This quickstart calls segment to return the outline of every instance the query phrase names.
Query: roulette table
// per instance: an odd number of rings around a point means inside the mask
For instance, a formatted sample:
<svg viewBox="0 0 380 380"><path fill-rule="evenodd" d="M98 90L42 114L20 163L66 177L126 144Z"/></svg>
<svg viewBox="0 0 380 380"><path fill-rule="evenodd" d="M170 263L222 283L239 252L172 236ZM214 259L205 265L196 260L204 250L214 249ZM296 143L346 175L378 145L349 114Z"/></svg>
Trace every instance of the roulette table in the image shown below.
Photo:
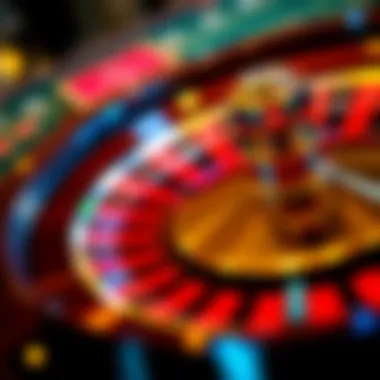
<svg viewBox="0 0 380 380"><path fill-rule="evenodd" d="M74 62L73 69L32 85L3 105L0 168L4 271L20 298L33 304L44 322L38 338L44 346L29 354L19 369L21 376L54 379L89 377L131 379L185 379L201 378L242 379L332 378L357 371L362 376L368 368L375 368L380 306L379 214L380 70L379 12L375 5L360 9L342 1L330 4L290 2L286 7L240 8L233 2L222 2L217 10L205 12L208 22L190 13L151 28L143 37L124 48L85 64ZM41 369L33 366L47 352L49 359ZM201 31L193 26L199 20Z"/></svg>

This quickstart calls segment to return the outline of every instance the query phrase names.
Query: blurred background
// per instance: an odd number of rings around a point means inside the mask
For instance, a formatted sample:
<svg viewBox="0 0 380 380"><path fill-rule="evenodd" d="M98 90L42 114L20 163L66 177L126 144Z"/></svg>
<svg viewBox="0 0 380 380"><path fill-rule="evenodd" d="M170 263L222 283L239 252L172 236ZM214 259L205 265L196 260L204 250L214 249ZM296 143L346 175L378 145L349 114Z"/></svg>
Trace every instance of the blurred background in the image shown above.
<svg viewBox="0 0 380 380"><path fill-rule="evenodd" d="M108 1L103 0L89 1L85 0L81 1L59 0L53 3L41 0L34 1L14 0L1 0L1 28L2 42L12 43L31 54L44 54L55 57L61 55L78 43L112 32L119 31L127 27L136 25L140 22L142 17L146 17L173 9L178 6L184 6L179 1L172 4L167 1L137 1L133 0L127 1L116 0Z"/></svg>
<svg viewBox="0 0 380 380"><path fill-rule="evenodd" d="M31 99L32 107L25 107L17 93L31 83L47 78L48 88L40 91L46 96L46 108L58 119L70 119L67 135L58 135L56 148L50 148L50 153L54 152L70 133L97 109L79 110L52 92L58 88L64 75L113 52L117 52L141 36L169 51L174 45L187 65L204 58L240 42L242 36L256 37L252 30L260 32L277 28L277 15L286 27L304 23L303 12L308 15L310 21L327 19L326 24L310 33L316 52L306 38L294 48L296 66L312 68L310 72L316 71L324 65L328 67L331 61L347 60L353 67L357 64L355 55L366 56L366 65L378 66L380 54L380 41L377 37L378 28L373 26L365 30L367 14L362 10L369 6L376 6L376 0L310 0L310 7L295 15L298 4L309 4L308 0L254 0L0 0L0 102L3 106L0 113L0 158L7 157L0 164L0 183L13 170L9 184L0 188L3 192L0 207L0 225L5 224L5 209L18 188L33 172L28 160L22 161L52 130L39 123L38 112L33 113L33 97L25 92L26 103ZM136 377L124 377L124 371L115 369L115 358L123 349L123 341L111 334L106 338L86 333L70 324L59 323L40 311L38 306L26 298L21 301L9 289L8 267L0 264L0 380L46 379L51 380L94 379L149 380L137 367ZM175 350L165 353L158 344L151 349L148 360L163 379L194 379L201 373L208 378L217 378L209 362L203 359L183 357ZM310 367L305 378L299 368L300 378L308 380L321 355L328 355L327 363L339 362L336 376L327 371L327 378L340 379L339 374L345 365L345 339L338 338L329 345L316 339L310 351L314 354L308 359ZM304 346L295 344L288 356L287 346L276 347L270 359L279 364L274 370L278 380L283 380L281 371L290 362L298 362ZM180 118L186 119L196 109L194 92L185 92L181 99L185 110ZM219 34L220 16L229 15L229 9L236 10L231 28L236 34L225 31ZM359 343L350 354L354 358L361 350L366 353L378 349L379 339ZM35 145L28 146L28 124L25 131L25 121L31 120L41 126L41 132L35 127L36 140ZM281 55L292 51L292 41L287 41L282 50L270 48L262 54L281 59ZM215 104L224 81L205 88ZM364 329L372 326L371 314L361 313L358 317L358 325ZM50 260L56 244L55 237L48 236L45 248ZM91 320L96 328L107 322L108 314L99 314ZM12 116L9 129L3 126L1 117L9 111ZM337 26L333 26L334 36L329 40L330 14L337 19ZM321 297L320 304L327 304L320 314L328 316L330 299ZM239 17L246 12L251 16L239 30ZM139 361L139 345L126 353ZM208 83L207 75L195 85L198 96L203 90L203 79ZM45 303L50 312L60 314L59 305ZM380 72L369 69L366 73L366 83ZM64 206L55 208L65 215L65 193L58 196ZM95 169L83 183L87 185L96 178ZM55 215L42 220L47 231ZM71 207L82 194L74 189ZM325 112L330 119L334 119L336 108ZM66 249L63 243L57 250L59 256ZM67 238L61 224L59 233L61 238ZM6 144L15 130L11 148ZM41 370L47 362L50 366L48 373ZM350 49L358 44L359 49L350 55ZM122 147L125 151L131 147L129 141ZM251 380L243 375L235 380ZM201 39L213 30L211 38ZM32 111L23 118L25 108ZM175 109L174 101L166 108ZM270 303L267 315L272 316ZM218 7L221 3L224 7L222 13ZM208 108L209 104L205 102L201 107ZM46 156L40 163L49 162ZM51 279L61 281L52 274ZM218 286L211 282L212 290ZM252 43L253 49L261 47ZM322 95L320 103L326 104ZM35 163L35 173L40 164ZM40 95L37 88L35 99ZM70 294L76 303L75 294Z"/></svg>
<svg viewBox="0 0 380 380"><path fill-rule="evenodd" d="M0 0L0 47L1 61L0 72L3 92L6 86L6 82L35 75L44 75L54 62L62 64L64 57L70 56L70 62L76 61L72 58L77 54L77 61L90 61L96 56L132 40L137 35L165 35L168 28L168 35L174 40L178 37L176 33L183 29L184 33L195 32L198 27L206 31L216 27L220 11L228 13L230 9L238 7L243 14L246 10L247 14L256 9L258 17L261 9L273 9L275 18L281 18L285 8L298 9L297 0L291 0L286 4L276 0L265 1L261 0L96 0L59 0L52 2L41 0L30 1L26 0ZM319 2L313 0L310 4L310 9L316 8L316 19L319 11L328 15L329 9L336 14L340 8L345 10L352 8L353 12L348 15L350 24L360 23L361 15L356 11L373 4L377 1L371 0L337 0L330 2L324 0ZM201 19L200 25L195 26L193 16L197 13L196 19ZM258 18L258 25L267 23L267 20ZM168 21L176 15L182 15L174 22ZM293 24L303 21L295 16ZM189 43L196 44L197 40ZM291 10L289 14L291 20Z"/></svg>
<svg viewBox="0 0 380 380"><path fill-rule="evenodd" d="M0 74L2 81L2 92L6 89L7 83L25 76L42 75L48 71L53 63L70 53L81 51L84 56L88 55L88 51L98 49L104 39L116 38L115 44L129 39L144 28L146 24L156 23L174 13L205 3L205 1L163 0L61 0L53 1L37 0L33 1L23 0L0 0ZM82 52L84 47L88 48L86 53Z"/></svg>

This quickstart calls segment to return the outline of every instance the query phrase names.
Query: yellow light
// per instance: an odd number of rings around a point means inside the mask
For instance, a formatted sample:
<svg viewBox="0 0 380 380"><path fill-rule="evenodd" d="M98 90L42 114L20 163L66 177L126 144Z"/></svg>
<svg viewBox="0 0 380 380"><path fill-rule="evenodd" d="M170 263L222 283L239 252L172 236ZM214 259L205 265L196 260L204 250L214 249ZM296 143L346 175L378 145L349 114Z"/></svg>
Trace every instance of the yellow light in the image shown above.
<svg viewBox="0 0 380 380"><path fill-rule="evenodd" d="M197 91L191 90L187 90L179 95L176 101L177 106L181 112L189 113L190 112L194 111L199 107L200 101L199 95Z"/></svg>
<svg viewBox="0 0 380 380"><path fill-rule="evenodd" d="M0 49L0 75L8 79L13 80L17 80L22 74L25 69L25 60L21 53L17 50L9 47L4 48Z"/></svg>
<svg viewBox="0 0 380 380"><path fill-rule="evenodd" d="M47 365L49 360L49 354L47 349L45 345L41 343L37 342L31 342L31 343L26 344L22 352L22 361L25 367L33 371L45 369Z"/></svg>

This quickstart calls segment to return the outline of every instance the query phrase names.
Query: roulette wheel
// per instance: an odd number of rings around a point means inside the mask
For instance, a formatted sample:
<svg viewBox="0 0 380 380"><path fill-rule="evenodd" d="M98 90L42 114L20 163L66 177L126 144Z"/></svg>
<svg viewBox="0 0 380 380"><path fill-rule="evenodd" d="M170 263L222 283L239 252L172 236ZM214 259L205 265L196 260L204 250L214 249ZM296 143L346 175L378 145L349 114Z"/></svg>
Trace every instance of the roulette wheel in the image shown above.
<svg viewBox="0 0 380 380"><path fill-rule="evenodd" d="M147 38L110 57L60 77L57 83L48 82L42 91L47 106L33 99L36 90L13 99L17 107L23 97L29 101L25 119L14 116L9 129L29 136L26 142L16 139L15 148L3 151L5 260L10 277L20 293L37 305L52 330L43 335L52 347L49 364L39 375L46 378L78 378L95 374L100 378L145 379L209 378L238 379L330 378L357 370L355 359L362 374L370 366L369 355L360 356L360 352L375 352L378 330L380 273L379 258L380 230L378 166L378 118L380 94L378 41L373 37L378 31L379 12L376 7L354 14L343 1L337 9L314 2L302 7L296 0L292 6L267 7L258 14L232 2L222 2L213 15L212 27L198 45L199 30L192 30L193 14L174 21L162 31L156 27ZM190 37L181 49L164 35L168 28L178 29L180 24ZM285 28L288 13L305 19L317 15L309 24ZM280 28L269 33L270 23L276 13ZM252 17L262 18L262 35L252 23ZM227 10L231 16L229 23L220 21ZM41 359L43 349L29 357Z"/></svg>

